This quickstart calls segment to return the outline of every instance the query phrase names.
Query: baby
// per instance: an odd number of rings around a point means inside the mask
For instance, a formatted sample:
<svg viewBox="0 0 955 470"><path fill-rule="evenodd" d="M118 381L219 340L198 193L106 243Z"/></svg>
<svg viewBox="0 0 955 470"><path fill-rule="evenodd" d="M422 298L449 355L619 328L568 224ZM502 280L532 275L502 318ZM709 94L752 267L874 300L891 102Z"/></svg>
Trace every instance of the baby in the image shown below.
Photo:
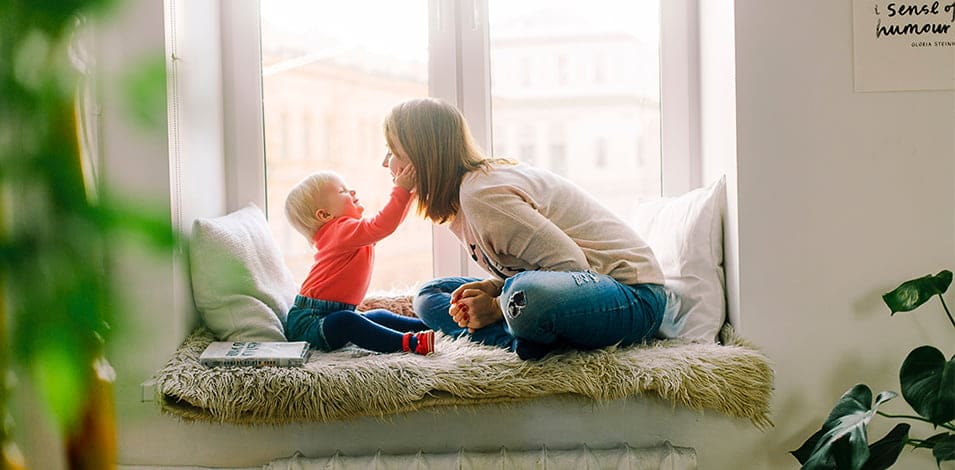
<svg viewBox="0 0 955 470"><path fill-rule="evenodd" d="M405 216L410 206L415 179L414 171L410 165L395 176L395 186L385 207L372 218L361 218L364 207L360 204L355 191L348 188L340 176L332 172L319 172L306 177L289 192L285 207L286 215L293 227L307 238L316 250L315 261L287 315L286 334L289 341L307 341L317 348L327 352L338 349L350 342L362 348L380 352L395 352L406 351L424 355L432 354L434 346L434 335L421 320L396 314L387 310L377 309L361 314L354 309L363 299L369 286L376 242L393 233Z"/></svg>

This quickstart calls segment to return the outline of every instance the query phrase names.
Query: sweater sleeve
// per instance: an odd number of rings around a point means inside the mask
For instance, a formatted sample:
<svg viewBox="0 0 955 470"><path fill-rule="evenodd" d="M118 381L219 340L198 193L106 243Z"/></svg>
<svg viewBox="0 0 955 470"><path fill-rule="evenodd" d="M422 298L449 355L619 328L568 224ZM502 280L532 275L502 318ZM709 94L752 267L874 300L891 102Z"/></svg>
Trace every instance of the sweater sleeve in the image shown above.
<svg viewBox="0 0 955 470"><path fill-rule="evenodd" d="M335 238L340 247L346 249L359 247L373 244L393 233L404 219L410 207L411 192L396 185L392 190L389 200L381 211L371 218L349 219L337 224Z"/></svg>
<svg viewBox="0 0 955 470"><path fill-rule="evenodd" d="M547 271L582 271L590 268L585 253L563 230L543 215L529 202L513 191L505 187L487 187L475 193L466 201L462 201L462 207L469 210L469 218L488 247L500 256L510 256L521 260L528 265Z"/></svg>

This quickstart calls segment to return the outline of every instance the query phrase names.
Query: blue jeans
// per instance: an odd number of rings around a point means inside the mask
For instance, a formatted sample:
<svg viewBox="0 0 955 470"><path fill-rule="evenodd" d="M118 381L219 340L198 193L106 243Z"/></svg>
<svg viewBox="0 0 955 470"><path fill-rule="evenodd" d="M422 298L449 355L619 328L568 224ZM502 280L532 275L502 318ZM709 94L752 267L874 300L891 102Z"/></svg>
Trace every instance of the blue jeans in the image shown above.
<svg viewBox="0 0 955 470"><path fill-rule="evenodd" d="M330 351L338 349L350 342L362 348L380 352L398 352L403 350L402 336L407 332L415 332L427 329L426 325L419 319L399 315L384 309L376 309L361 313L355 311L356 306L339 302L316 299L298 295L288 313L286 324L286 336L289 341L307 341L314 347L323 351Z"/></svg>
<svg viewBox="0 0 955 470"><path fill-rule="evenodd" d="M436 279L424 285L414 300L414 311L429 327L455 337L465 335L474 342L514 349L515 338L547 346L551 348L595 349L614 345L627 346L652 339L660 326L666 305L666 294L662 285L652 284L625 285L608 276L587 272L526 271L506 279L498 300L505 319L468 334L467 329L458 326L449 315L450 295L460 285L481 279L462 277L449 277Z"/></svg>

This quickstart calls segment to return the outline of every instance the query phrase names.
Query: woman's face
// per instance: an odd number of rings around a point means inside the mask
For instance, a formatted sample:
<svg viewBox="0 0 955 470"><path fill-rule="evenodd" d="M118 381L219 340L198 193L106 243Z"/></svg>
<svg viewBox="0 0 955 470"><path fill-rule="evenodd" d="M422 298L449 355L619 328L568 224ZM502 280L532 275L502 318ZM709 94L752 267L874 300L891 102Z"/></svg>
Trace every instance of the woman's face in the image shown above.
<svg viewBox="0 0 955 470"><path fill-rule="evenodd" d="M395 145L395 148L387 152L381 166L388 168L393 177L402 171L406 167L412 163L403 149L397 139L392 139Z"/></svg>

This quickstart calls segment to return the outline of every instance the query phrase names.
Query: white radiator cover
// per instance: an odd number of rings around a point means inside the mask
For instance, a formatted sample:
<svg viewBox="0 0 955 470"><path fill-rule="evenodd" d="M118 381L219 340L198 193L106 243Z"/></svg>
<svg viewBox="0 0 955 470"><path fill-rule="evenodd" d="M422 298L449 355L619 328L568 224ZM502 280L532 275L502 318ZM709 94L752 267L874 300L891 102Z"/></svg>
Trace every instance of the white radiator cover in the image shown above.
<svg viewBox="0 0 955 470"><path fill-rule="evenodd" d="M697 468L696 451L691 448L676 447L667 442L655 447L634 449L626 445L609 449L592 449L585 446L573 449L561 450L543 448L530 450L511 450L504 448L495 452L476 452L464 450L453 453L434 454L424 453L396 455L380 453L364 456L347 456L339 454L321 458L309 458L298 455L274 461L265 466L262 470L358 470L458 469L465 470L504 469L551 470L590 470L605 469L628 470L693 470Z"/></svg>

